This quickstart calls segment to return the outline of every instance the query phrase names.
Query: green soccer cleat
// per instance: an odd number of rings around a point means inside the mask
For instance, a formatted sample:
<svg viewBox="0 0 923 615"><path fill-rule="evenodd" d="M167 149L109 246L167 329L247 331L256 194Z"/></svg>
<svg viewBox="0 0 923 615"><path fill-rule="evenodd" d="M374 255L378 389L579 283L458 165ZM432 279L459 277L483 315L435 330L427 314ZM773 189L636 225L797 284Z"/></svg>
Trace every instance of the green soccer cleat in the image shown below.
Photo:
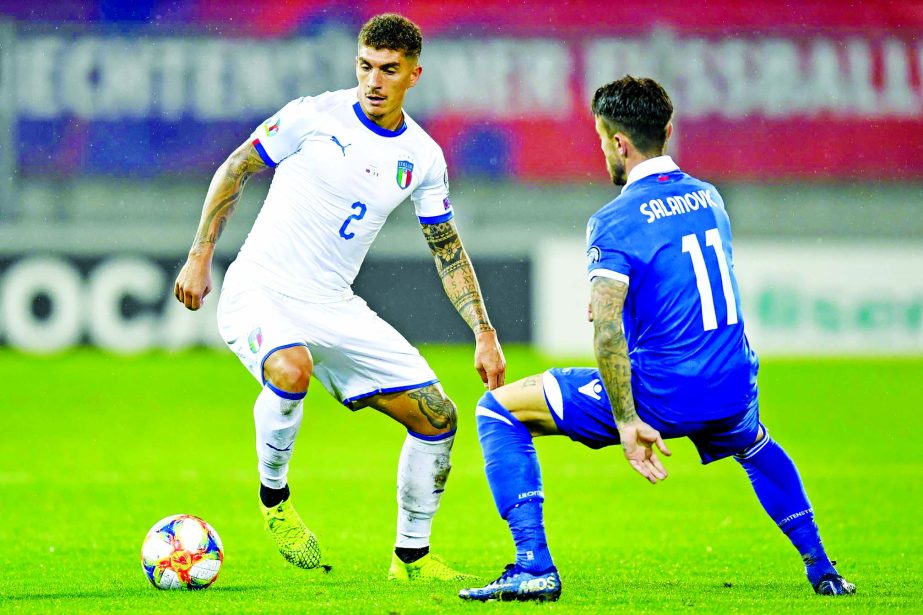
<svg viewBox="0 0 923 615"><path fill-rule="evenodd" d="M289 500L286 500L276 506L268 508L261 506L267 532L271 535L281 555L288 561L294 565L304 569L312 569L321 565L321 551L316 537L306 526Z"/></svg>
<svg viewBox="0 0 923 615"><path fill-rule="evenodd" d="M387 579L394 581L426 581L430 580L447 581L459 581L475 579L475 576L457 571L450 567L436 555L428 554L413 562L409 563L403 562L396 554L392 554L392 560Z"/></svg>

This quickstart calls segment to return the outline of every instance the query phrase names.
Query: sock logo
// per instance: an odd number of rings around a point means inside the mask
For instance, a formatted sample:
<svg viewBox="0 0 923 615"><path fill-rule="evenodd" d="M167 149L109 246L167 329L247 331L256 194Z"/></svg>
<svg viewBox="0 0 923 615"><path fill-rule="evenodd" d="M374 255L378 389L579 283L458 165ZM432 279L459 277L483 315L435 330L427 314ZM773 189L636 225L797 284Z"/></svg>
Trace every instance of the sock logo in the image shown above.
<svg viewBox="0 0 923 615"><path fill-rule="evenodd" d="M781 528L789 522L806 515L813 514L813 508L809 508L793 514L792 514L784 518L776 524Z"/></svg>
<svg viewBox="0 0 923 615"><path fill-rule="evenodd" d="M529 491L518 494L518 499L524 499L532 497L544 497L543 490L532 490L534 491Z"/></svg>

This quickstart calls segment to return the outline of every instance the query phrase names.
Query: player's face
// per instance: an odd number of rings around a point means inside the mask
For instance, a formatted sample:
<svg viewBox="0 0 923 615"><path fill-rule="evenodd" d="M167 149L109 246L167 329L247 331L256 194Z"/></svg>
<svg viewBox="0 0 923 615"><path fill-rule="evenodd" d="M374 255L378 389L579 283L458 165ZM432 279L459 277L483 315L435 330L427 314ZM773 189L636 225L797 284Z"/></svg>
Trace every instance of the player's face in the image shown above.
<svg viewBox="0 0 923 615"><path fill-rule="evenodd" d="M601 148L605 156L608 171L612 180L615 185L620 186L625 185L627 178L625 163L625 158L621 153L616 143L615 135L609 135L607 126L601 117L595 116L595 125L596 131L600 139Z"/></svg>
<svg viewBox="0 0 923 615"><path fill-rule="evenodd" d="M406 58L402 52L388 49L378 49L364 46L360 46L356 62L356 71L358 82L358 95L361 106L367 115L378 123L385 123L399 114L406 91L415 85L423 69L415 60Z"/></svg>

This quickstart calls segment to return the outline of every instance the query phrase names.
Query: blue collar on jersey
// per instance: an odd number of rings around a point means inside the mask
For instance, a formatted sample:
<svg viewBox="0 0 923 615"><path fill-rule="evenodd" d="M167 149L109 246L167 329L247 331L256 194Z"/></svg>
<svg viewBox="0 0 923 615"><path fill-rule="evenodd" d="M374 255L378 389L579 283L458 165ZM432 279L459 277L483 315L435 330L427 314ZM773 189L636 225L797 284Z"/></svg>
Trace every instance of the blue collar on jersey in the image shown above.
<svg viewBox="0 0 923 615"><path fill-rule="evenodd" d="M398 129L393 131L381 127L368 118L362 109L360 104L358 101L353 105L353 109L360 122L377 135L385 137L396 137L404 133L407 128L407 124L405 120Z"/></svg>
<svg viewBox="0 0 923 615"><path fill-rule="evenodd" d="M656 174L664 174L680 170L670 156L665 155L648 159L643 161L634 167L627 177L626 183L622 189L623 192L633 183L648 176Z"/></svg>

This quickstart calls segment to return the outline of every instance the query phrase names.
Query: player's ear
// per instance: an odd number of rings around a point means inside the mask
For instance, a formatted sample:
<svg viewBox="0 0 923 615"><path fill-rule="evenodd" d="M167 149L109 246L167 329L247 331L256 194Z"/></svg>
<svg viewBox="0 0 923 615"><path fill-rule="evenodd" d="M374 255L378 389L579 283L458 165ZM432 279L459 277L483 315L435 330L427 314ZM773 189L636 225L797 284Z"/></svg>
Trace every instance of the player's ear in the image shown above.
<svg viewBox="0 0 923 615"><path fill-rule="evenodd" d="M410 81L410 85L407 87L414 87L418 81L423 71L423 67L419 64L415 64L411 72Z"/></svg>
<svg viewBox="0 0 923 615"><path fill-rule="evenodd" d="M673 125L671 120L666 126L665 131L665 140L664 144L666 147L666 143L668 143L672 135L673 129Z"/></svg>
<svg viewBox="0 0 923 615"><path fill-rule="evenodd" d="M628 153L629 145L630 141L624 133L620 132L616 132L612 137L613 141L620 156L627 157Z"/></svg>

